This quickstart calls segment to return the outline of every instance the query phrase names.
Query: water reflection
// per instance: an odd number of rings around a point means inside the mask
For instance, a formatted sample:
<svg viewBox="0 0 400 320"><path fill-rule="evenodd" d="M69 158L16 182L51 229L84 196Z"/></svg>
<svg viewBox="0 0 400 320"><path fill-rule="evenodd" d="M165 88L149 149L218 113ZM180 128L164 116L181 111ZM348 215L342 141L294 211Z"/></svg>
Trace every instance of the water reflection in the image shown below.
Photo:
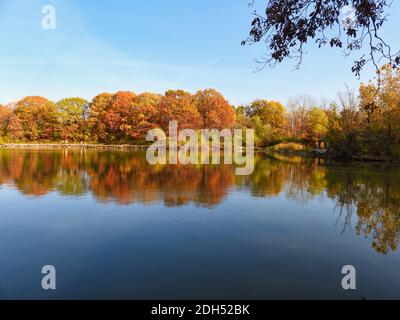
<svg viewBox="0 0 400 320"><path fill-rule="evenodd" d="M368 239L376 251L384 254L397 249L400 235L400 169L396 166L369 164L347 166L335 164L325 164L320 160L298 158L257 156L254 173L247 177L235 176L234 167L229 165L213 166L175 166L167 165L151 166L146 163L145 153L71 150L53 151L34 150L30 151L2 149L0 153L0 184L15 187L24 195L40 197L54 190L65 196L83 196L90 193L100 202L114 202L122 205L137 202L148 204L161 203L167 206L182 206L191 203L204 207L212 208L223 202L232 189L244 190L255 197L275 197L282 194L289 201L294 201L300 205L312 200L331 201L335 203L337 222L342 232L354 232Z"/></svg>
<svg viewBox="0 0 400 320"><path fill-rule="evenodd" d="M181 206L192 202L201 206L212 207L220 203L228 193L229 188L233 186L235 177L232 166L199 166L167 165L151 166L147 164L145 153L123 152L105 152L77 150L50 151L36 150L31 151L13 150L1 150L0 155L0 184L5 184L15 187L25 195L34 196L42 196L53 191L58 191L61 195L74 196L81 196L91 192L99 202L108 202L112 201L118 204L130 204L136 202L152 204L161 201L168 206Z"/></svg>

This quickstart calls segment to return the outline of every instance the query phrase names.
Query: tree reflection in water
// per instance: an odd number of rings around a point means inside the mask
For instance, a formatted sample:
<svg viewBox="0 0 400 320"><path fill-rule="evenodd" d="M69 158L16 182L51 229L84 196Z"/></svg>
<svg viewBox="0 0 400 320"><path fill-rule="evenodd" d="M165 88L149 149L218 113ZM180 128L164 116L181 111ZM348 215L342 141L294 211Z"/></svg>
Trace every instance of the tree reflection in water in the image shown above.
<svg viewBox="0 0 400 320"><path fill-rule="evenodd" d="M247 177L235 176L234 167L229 165L187 166L164 165L152 166L147 164L145 153L135 152L93 151L81 150L56 150L52 151L34 150L26 151L22 150L2 149L0 153L0 184L12 186L25 195L42 196L54 191L66 196L81 196L91 193L99 202L113 202L123 205L137 202L148 204L161 202L168 206L182 206L191 203L203 207L212 208L223 202L232 188L243 189L255 197L273 197L283 194L289 200L304 203L317 199L323 201L328 198L334 201L337 214L337 221L343 232L354 230L357 234L368 238L376 251L384 254L397 249L400 233L400 168L393 165L363 164L341 165L332 163L326 164L319 160L280 156L270 157L263 155L257 155L254 173Z"/></svg>

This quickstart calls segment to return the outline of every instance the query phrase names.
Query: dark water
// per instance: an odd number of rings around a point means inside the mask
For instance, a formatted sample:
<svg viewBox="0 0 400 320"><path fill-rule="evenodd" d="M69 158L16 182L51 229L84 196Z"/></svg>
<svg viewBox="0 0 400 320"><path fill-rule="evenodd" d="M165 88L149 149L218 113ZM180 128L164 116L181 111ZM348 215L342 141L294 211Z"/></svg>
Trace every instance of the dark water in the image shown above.
<svg viewBox="0 0 400 320"><path fill-rule="evenodd" d="M400 298L400 256L398 248L400 232L400 167L371 164L338 165L297 158L274 158L258 155L254 174L248 177L237 177L232 166L148 166L143 153L84 151L38 151L0 150L0 298L47 299L75 298L152 299L192 299L343 298L347 299ZM41 288L41 267L53 264L57 270L57 290L49 292ZM343 265L353 265L357 271L357 291L344 291L341 286Z"/></svg>

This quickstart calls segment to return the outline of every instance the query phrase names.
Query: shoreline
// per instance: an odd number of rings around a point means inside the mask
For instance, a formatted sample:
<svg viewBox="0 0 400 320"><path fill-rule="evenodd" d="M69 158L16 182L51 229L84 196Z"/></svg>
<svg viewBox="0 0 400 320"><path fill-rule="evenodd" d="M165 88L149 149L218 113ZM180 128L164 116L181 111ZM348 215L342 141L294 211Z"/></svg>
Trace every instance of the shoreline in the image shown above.
<svg viewBox="0 0 400 320"><path fill-rule="evenodd" d="M123 144L119 145L113 144L114 145L98 144L73 144L51 143L48 144L44 143L29 144L25 143L18 144L14 143L3 143L5 144L0 144L0 148L19 149L92 149L115 150L147 150L149 146L147 145L137 145Z"/></svg>
<svg viewBox="0 0 400 320"><path fill-rule="evenodd" d="M290 152L286 151L281 151L265 150L264 152L272 155L275 154L287 156L294 156L314 158L318 158L322 159L331 160L344 163L379 163L396 164L400 164L400 159L395 159L375 157L355 156L351 159L342 158L331 155L326 153L321 153L316 149L311 151L294 151Z"/></svg>
<svg viewBox="0 0 400 320"><path fill-rule="evenodd" d="M88 144L76 144L54 143L4 143L0 145L0 149L43 150L71 149L96 150L110 150L133 151L146 151L151 145L118 144L94 144L96 143ZM383 158L355 157L352 159L344 159L336 158L326 154L319 153L314 150L309 152L306 151L296 152L279 151L273 150L255 148L254 151L272 155L277 154L288 156L294 156L318 158L327 159L342 162L381 163L399 164L400 160Z"/></svg>
<svg viewBox="0 0 400 320"><path fill-rule="evenodd" d="M69 149L88 149L97 150L95 149L104 150L129 150L136 151L141 150L145 151L152 145L119 144L74 144L52 143L4 143L0 144L0 148L7 149ZM259 152L264 151L261 149L254 148L254 150ZM221 151L224 149L221 147ZM210 150L214 150L211 147Z"/></svg>

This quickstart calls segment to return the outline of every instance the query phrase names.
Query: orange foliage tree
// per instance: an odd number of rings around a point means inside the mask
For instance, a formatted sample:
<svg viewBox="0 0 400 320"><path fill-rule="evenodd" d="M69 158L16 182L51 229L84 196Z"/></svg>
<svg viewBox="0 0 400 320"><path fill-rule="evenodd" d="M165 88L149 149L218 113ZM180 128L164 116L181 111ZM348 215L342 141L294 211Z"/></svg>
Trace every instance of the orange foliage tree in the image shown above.
<svg viewBox="0 0 400 320"><path fill-rule="evenodd" d="M130 115L134 107L134 103L136 96L133 92L126 92L120 91L113 95L112 99L110 100L107 108L107 112L105 116L105 123L109 131L109 140L120 141L125 140L126 136L126 131L129 130L131 123Z"/></svg>
<svg viewBox="0 0 400 320"><path fill-rule="evenodd" d="M93 98L93 99L89 106L89 115L88 124L91 130L91 136L94 141L103 142L107 140L108 133L106 121L107 114L109 106L113 98L113 95L109 93L102 93Z"/></svg>
<svg viewBox="0 0 400 320"><path fill-rule="evenodd" d="M194 102L201 117L202 123L202 128L209 129L220 129L231 128L235 123L235 111L234 109L223 96L223 95L213 89L209 89L202 91L198 91L194 96Z"/></svg>
<svg viewBox="0 0 400 320"><path fill-rule="evenodd" d="M158 116L158 105L161 99L160 95L152 93L145 93L137 95L131 92L126 92L120 91L113 95L106 93L101 94L95 97L90 105L89 125L92 129L92 133L94 140L104 142L118 142L134 140L140 140L144 139L148 131L153 128L157 127Z"/></svg>
<svg viewBox="0 0 400 320"><path fill-rule="evenodd" d="M24 138L30 141L47 140L53 140L57 138L58 122L58 117L57 110L54 104L45 98L37 96L28 96L19 101L12 117L10 118L9 129L14 137Z"/></svg>
<svg viewBox="0 0 400 320"><path fill-rule="evenodd" d="M166 132L170 121L177 121L179 130L188 128L193 129L197 129L201 128L202 124L202 119L200 114L196 107L191 94L182 90L171 90L166 92L159 102L158 109L159 115L157 124L161 126Z"/></svg>
<svg viewBox="0 0 400 320"><path fill-rule="evenodd" d="M133 104L133 108L131 108L129 115L128 123L123 128L126 134L131 138L141 140L145 139L147 132L151 129L157 127L157 119L159 115L158 109L157 107L161 99L160 95L146 92L139 95L135 97Z"/></svg>
<svg viewBox="0 0 400 320"><path fill-rule="evenodd" d="M10 118L12 114L12 110L9 108L5 106L0 105L0 138L4 137L6 135L6 131L9 121Z"/></svg>

